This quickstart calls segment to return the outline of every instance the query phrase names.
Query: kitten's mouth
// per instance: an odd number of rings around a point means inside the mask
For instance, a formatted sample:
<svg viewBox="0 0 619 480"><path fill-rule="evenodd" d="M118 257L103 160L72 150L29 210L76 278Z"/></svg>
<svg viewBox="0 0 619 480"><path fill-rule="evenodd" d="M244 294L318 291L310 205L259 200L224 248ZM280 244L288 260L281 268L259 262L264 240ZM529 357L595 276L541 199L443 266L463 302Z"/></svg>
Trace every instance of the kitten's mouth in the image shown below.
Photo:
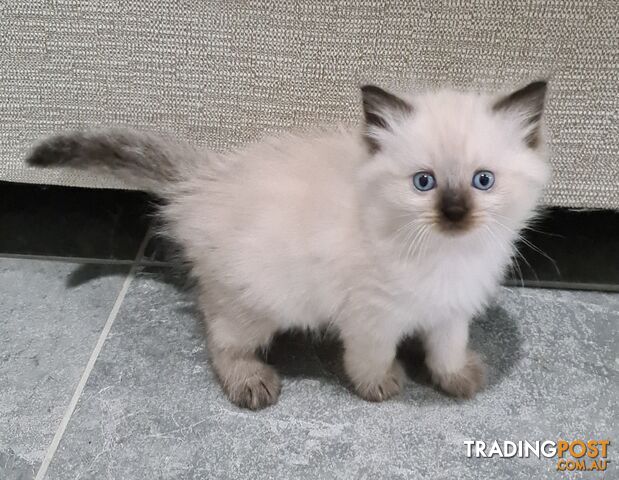
<svg viewBox="0 0 619 480"><path fill-rule="evenodd" d="M472 217L469 216L458 221L454 221L442 219L439 220L436 225L440 232L446 235L451 236L459 236L467 233L471 231L475 227L476 223Z"/></svg>

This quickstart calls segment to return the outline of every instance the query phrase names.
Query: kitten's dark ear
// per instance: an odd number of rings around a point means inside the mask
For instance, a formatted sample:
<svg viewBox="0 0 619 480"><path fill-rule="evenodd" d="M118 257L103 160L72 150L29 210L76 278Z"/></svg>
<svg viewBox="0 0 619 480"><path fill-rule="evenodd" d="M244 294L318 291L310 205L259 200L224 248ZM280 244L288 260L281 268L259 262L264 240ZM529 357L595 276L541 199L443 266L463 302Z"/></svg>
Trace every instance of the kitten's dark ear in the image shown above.
<svg viewBox="0 0 619 480"><path fill-rule="evenodd" d="M396 119L411 113L413 110L411 105L404 100L374 85L365 85L361 87L363 108L365 120L365 127L364 137L371 152L379 150L380 146L373 132L382 129L391 130L390 124Z"/></svg>
<svg viewBox="0 0 619 480"><path fill-rule="evenodd" d="M493 106L493 110L497 112L508 111L514 112L522 116L523 124L525 131L524 140L530 148L535 148L539 145L541 138L541 121L547 89L547 81L536 81L508 95L497 100Z"/></svg>

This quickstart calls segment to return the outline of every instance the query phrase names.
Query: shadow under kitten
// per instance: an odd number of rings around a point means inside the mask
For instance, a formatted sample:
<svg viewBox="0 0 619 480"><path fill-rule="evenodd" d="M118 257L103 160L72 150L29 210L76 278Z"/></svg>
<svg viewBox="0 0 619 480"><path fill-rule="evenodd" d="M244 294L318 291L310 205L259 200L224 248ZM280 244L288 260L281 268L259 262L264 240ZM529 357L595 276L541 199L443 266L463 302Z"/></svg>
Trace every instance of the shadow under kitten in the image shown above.
<svg viewBox="0 0 619 480"><path fill-rule="evenodd" d="M279 333L274 339L269 348L261 353L262 358L279 372L283 378L312 378L352 388L345 374L342 361L343 346L336 334L329 332L309 333L297 330ZM491 389L505 378L521 358L522 335L514 318L500 306L494 305L473 321L470 330L470 340L472 347L482 355L488 367L486 390ZM412 384L403 388L414 388L419 385L436 389L430 379L430 374L425 364L425 354L422 342L416 336L404 338L399 346L397 358L402 364ZM170 267L143 267L150 272L157 272L157 278L185 295L192 295L194 283L186 267L181 264L175 264ZM127 265L119 265L117 269L103 268L95 264L82 264L67 278L67 286L72 288L104 275L126 275L128 270ZM204 338L206 334L201 312L196 307L183 307L183 313L190 313L196 320L196 334ZM444 401L445 396L437 391L436 398Z"/></svg>

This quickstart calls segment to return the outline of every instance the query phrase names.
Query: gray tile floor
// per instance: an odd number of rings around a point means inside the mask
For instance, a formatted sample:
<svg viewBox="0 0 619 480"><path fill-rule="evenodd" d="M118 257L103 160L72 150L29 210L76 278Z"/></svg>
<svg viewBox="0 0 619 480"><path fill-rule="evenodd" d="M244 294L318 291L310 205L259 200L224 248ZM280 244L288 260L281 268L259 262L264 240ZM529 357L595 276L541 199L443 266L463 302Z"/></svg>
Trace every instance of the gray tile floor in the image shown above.
<svg viewBox="0 0 619 480"><path fill-rule="evenodd" d="M618 350L619 294L511 288L503 288L493 307L473 325L472 342L489 363L489 386L474 401L462 402L445 397L421 380L410 380L400 398L381 404L369 404L348 393L338 376L337 346L288 335L275 346L271 358L285 378L280 403L258 414L238 409L224 399L209 368L200 322L190 297L167 270L114 264L89 264L42 260L0 258L0 479L237 479L464 478L556 478L555 459L468 459L463 440L555 440L559 438L617 438ZM617 478L617 452L611 445L606 478ZM602 477L587 471L585 478Z"/></svg>

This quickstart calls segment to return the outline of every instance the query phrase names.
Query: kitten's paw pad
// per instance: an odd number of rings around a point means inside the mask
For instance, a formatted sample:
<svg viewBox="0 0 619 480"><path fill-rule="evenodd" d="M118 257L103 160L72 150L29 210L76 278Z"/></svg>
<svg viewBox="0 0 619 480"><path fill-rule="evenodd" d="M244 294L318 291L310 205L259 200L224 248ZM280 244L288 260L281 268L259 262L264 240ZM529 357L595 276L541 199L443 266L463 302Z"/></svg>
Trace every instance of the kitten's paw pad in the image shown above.
<svg viewBox="0 0 619 480"><path fill-rule="evenodd" d="M400 391L405 379L405 374L401 365L396 361L384 377L380 381L357 385L356 390L359 396L366 400L374 402L380 402L388 399L398 394Z"/></svg>
<svg viewBox="0 0 619 480"><path fill-rule="evenodd" d="M470 398L474 397L476 393L484 387L486 383L486 369L485 365L477 353L469 350L467 354L465 365L458 371L453 373L440 373L432 372L432 379L442 390L451 395L460 398Z"/></svg>
<svg viewBox="0 0 619 480"><path fill-rule="evenodd" d="M276 371L271 367L267 365L261 365L255 369L255 371L249 372L234 382L224 385L224 389L229 399L239 407L254 410L260 410L276 403L278 399L281 389L281 381Z"/></svg>

